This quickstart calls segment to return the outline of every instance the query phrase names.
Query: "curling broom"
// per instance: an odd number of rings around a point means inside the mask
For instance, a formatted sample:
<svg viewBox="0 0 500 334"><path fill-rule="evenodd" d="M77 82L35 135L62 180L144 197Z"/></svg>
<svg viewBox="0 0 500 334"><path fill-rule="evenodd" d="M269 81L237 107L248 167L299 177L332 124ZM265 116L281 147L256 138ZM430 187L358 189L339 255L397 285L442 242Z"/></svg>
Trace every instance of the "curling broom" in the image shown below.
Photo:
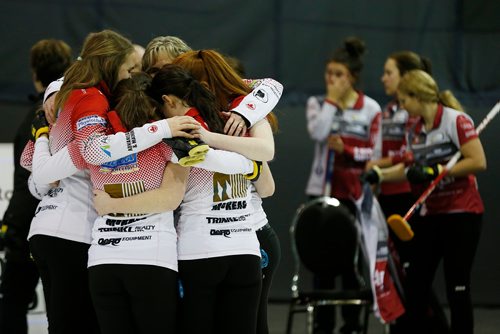
<svg viewBox="0 0 500 334"><path fill-rule="evenodd" d="M400 239L404 241L408 241L412 239L414 235L414 233L409 224L408 221L413 215L418 207L423 204L438 184L447 174L453 167L461 157L461 153L459 149L451 158L438 176L434 179L408 211L403 218L398 214L394 214L388 217L387 222L393 231L398 237ZM488 113L476 129L478 136L482 131L498 113L500 110L500 102L497 102L493 108Z"/></svg>

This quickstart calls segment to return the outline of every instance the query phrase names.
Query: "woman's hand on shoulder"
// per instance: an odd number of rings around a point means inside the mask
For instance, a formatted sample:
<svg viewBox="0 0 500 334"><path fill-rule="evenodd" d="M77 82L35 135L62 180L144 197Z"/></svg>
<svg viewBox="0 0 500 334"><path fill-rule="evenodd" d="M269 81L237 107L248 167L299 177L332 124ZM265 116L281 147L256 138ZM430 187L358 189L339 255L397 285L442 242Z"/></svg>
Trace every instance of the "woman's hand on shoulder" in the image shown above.
<svg viewBox="0 0 500 334"><path fill-rule="evenodd" d="M175 117L168 118L167 121L171 131L172 137L196 138L197 136L192 133L197 130L201 127L199 123L191 116L173 116Z"/></svg>

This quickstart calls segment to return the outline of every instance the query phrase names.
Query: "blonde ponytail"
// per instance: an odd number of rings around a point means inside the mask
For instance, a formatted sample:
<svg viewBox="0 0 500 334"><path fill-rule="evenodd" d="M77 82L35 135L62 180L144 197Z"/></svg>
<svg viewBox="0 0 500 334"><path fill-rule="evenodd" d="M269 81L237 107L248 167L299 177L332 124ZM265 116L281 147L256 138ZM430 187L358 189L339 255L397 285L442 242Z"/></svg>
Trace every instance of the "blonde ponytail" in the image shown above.
<svg viewBox="0 0 500 334"><path fill-rule="evenodd" d="M451 91L450 90L447 90L439 92L438 97L438 101L445 106L460 111L465 112L462 106Z"/></svg>

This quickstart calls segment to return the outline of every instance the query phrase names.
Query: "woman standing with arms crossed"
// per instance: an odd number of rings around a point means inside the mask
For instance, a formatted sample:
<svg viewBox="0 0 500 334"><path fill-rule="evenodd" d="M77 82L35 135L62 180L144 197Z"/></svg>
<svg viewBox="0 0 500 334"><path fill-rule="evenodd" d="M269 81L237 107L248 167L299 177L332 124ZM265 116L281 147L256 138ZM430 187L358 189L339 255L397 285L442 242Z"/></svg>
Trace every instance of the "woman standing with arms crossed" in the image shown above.
<svg viewBox="0 0 500 334"><path fill-rule="evenodd" d="M441 92L433 78L422 70L413 70L404 75L398 87L398 97L402 106L412 116L419 116L419 120L410 131L407 140L407 147L414 157L414 163L406 170L406 177L412 185L412 189L418 196L438 174L441 169L456 151L460 150L462 157L435 189L421 209L418 217L411 222L415 235L412 241L414 250L407 273L406 292L407 308L405 333L430 333L430 324L426 313L433 280L439 263L443 259L447 295L451 316L451 333L474 333L473 309L471 304L470 277L473 261L479 240L484 208L477 186L477 182L474 174L486 169L486 160L482 146L470 117L463 112L460 104L449 90ZM405 176L404 163L382 170L382 178L388 182L402 180Z"/></svg>
<svg viewBox="0 0 500 334"><path fill-rule="evenodd" d="M316 143L314 159L306 192L311 197L322 195L325 182L331 182L331 196L336 198L347 207L352 214L356 217L356 209L354 201L361 197L362 191L359 178L365 167L366 162L372 158L374 148L377 140L380 140L379 131L381 111L378 103L355 88L363 67L362 56L365 50L364 42L356 37L346 38L342 47L337 49L331 58L327 60L325 71L326 96L320 97L310 97L307 104L307 111L308 130L311 137ZM318 307L315 322L315 333L331 333L335 327L334 307ZM341 328L340 333L352 333L360 330L359 317L359 307L343 307L342 312L345 325ZM334 288L334 279L330 277L314 277L314 285L318 288ZM354 273L342 276L342 282L344 288L356 288L357 280ZM326 171L329 154L335 154L333 173L331 180L326 180Z"/></svg>

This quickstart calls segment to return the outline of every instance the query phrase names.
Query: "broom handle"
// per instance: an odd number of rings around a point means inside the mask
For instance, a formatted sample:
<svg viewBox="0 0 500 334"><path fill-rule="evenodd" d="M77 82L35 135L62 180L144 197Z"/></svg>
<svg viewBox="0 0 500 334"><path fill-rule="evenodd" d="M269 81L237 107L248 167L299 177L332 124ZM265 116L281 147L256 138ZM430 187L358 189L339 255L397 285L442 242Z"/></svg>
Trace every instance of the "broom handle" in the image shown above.
<svg viewBox="0 0 500 334"><path fill-rule="evenodd" d="M408 221L415 211L418 206L425 202L437 185L447 174L452 167L457 163L461 156L461 152L459 149L452 157L448 162L445 167L441 172L431 183L420 196L417 200L404 216L404 220ZM500 110L500 102L497 102L484 118L476 129L478 136L484 129L499 112Z"/></svg>

